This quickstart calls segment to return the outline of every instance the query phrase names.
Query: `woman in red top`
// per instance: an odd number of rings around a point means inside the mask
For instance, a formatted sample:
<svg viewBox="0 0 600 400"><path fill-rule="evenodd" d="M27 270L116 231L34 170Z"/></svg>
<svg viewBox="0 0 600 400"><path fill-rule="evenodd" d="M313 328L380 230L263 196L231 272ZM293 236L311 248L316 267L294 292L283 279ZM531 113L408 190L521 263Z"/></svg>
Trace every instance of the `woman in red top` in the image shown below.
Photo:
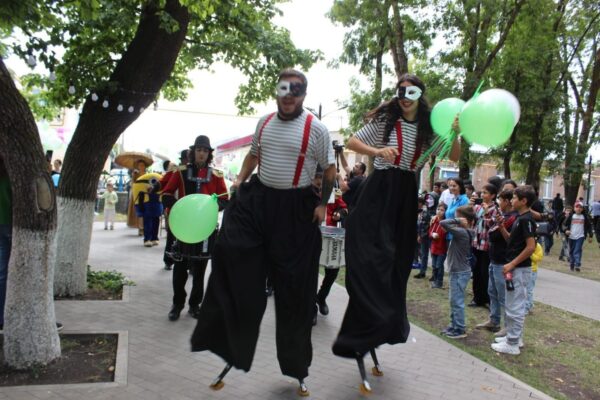
<svg viewBox="0 0 600 400"><path fill-rule="evenodd" d="M429 231L429 237L431 241L431 250L433 275L432 277L431 288L441 289L443 285L444 267L444 263L446 256L447 250L446 231L440 226L440 221L444 219L447 206L443 203L440 203L437 209L436 215L431 219Z"/></svg>

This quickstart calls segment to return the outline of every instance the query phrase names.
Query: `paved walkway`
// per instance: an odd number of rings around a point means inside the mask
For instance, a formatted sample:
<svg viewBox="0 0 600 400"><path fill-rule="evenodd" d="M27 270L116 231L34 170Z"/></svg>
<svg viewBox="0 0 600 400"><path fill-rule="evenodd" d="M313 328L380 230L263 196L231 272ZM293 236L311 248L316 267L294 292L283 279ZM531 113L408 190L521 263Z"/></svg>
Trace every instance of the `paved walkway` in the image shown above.
<svg viewBox="0 0 600 400"><path fill-rule="evenodd" d="M539 268L538 275L534 292L534 300L593 319L600 321L600 282L546 269Z"/></svg>
<svg viewBox="0 0 600 400"><path fill-rule="evenodd" d="M9 388L0 388L0 399L147 399L300 399L296 394L297 382L280 374L275 352L273 299L269 300L252 369L248 374L233 369L227 377L225 388L215 393L207 387L224 365L219 358L207 352L190 353L189 339L196 321L184 313L178 322L170 322L167 318L172 296L170 273L162 269L162 246L143 249L141 239L120 223L115 231L103 231L101 224L94 224L90 264L95 270L117 269L127 274L138 285L131 288L129 302L89 301L85 302L61 301L56 304L57 318L65 324L64 334L70 331L128 331L128 364L127 385L74 385ZM447 343L441 339L413 326L408 344L382 347L377 351L386 375L380 378L370 377L373 390L370 399L446 399L469 400L492 399L548 399L545 395ZM359 377L355 362L333 356L330 347L339 328L348 296L343 288L335 285L330 296L330 316L321 319L313 331L314 359L307 382L312 399L350 399L365 398L358 393ZM369 359L366 363L369 370L372 365Z"/></svg>

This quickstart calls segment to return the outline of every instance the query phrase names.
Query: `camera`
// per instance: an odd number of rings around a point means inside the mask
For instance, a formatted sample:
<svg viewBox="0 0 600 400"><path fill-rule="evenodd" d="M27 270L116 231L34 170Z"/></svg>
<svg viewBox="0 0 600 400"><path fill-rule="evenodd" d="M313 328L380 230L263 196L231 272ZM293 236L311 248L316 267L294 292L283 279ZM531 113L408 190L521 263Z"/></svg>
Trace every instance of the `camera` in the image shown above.
<svg viewBox="0 0 600 400"><path fill-rule="evenodd" d="M478 198L474 200L474 204L479 205L481 205L483 203L483 199L479 198Z"/></svg>
<svg viewBox="0 0 600 400"><path fill-rule="evenodd" d="M344 145L343 144L339 144L337 140L333 140L332 143L333 148L336 153L339 153L343 151L344 147Z"/></svg>

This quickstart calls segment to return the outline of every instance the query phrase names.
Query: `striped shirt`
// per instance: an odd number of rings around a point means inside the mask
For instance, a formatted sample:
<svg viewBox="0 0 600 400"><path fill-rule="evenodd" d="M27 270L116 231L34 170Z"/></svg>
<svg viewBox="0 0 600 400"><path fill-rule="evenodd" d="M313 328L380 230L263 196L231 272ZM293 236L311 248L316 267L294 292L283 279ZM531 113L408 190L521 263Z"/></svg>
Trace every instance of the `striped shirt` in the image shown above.
<svg viewBox="0 0 600 400"><path fill-rule="evenodd" d="M296 167L301 149L305 123L309 112L303 111L301 115L292 120L286 121L280 119L275 115L266 125L263 129L260 144L260 163L258 176L261 182L266 186L277 189L288 189L292 188ZM298 187L306 187L312 184L318 162L324 169L335 163L335 159L332 145L328 131L324 124L315 117L312 118L308 146L306 152L306 156L299 179ZM250 154L258 157L258 142L259 132L268 116L267 114L259 120L253 137Z"/></svg>
<svg viewBox="0 0 600 400"><path fill-rule="evenodd" d="M364 143L375 148L394 147L400 150L401 155L399 165L395 165L378 156L374 160L374 168L380 170L392 168L399 168L405 170L415 171L425 163L423 162L417 165L417 161L422 153L429 144L425 142L417 154L416 143L418 122L408 122L401 117L400 119L402 135L401 146L398 145L397 135L395 127L391 131L388 144L384 144L384 131L386 123L385 118L381 117L372 120L360 129L354 136Z"/></svg>

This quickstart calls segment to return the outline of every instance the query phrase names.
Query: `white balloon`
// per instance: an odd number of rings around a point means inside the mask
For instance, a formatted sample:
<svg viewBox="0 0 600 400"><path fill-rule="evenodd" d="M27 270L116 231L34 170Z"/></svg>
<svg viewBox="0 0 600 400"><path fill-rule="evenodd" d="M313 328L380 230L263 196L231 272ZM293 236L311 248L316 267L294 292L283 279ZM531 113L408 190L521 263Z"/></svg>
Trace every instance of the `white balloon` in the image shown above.
<svg viewBox="0 0 600 400"><path fill-rule="evenodd" d="M513 94L508 91L504 89L493 88L485 91L480 94L480 97L487 98L494 98L502 101L507 104L510 108L513 114L514 119L514 123L513 128L517 124L520 118L520 105L518 100Z"/></svg>

